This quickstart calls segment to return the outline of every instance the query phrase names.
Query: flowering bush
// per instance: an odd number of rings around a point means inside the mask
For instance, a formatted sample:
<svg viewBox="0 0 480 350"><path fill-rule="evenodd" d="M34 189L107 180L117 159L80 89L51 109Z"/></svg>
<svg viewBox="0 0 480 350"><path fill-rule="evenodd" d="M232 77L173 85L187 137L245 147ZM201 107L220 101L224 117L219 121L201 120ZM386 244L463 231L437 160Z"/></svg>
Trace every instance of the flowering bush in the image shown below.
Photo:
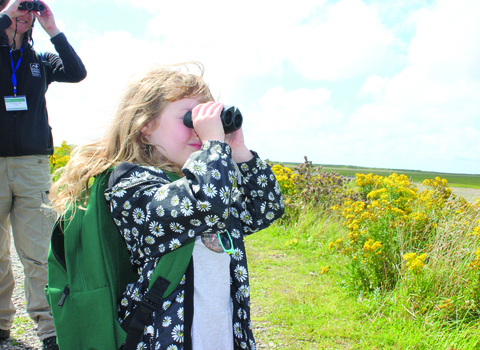
<svg viewBox="0 0 480 350"><path fill-rule="evenodd" d="M279 165L271 166L273 171L281 188L284 199L286 210L282 220L288 223L294 223L301 212L313 208L324 210L328 209L334 204L340 205L344 199L357 195L352 191L347 188L349 180L338 174L339 173L322 171L320 167L314 167L311 162L305 157L304 163L293 169Z"/></svg>
<svg viewBox="0 0 480 350"><path fill-rule="evenodd" d="M55 174L56 171L57 170L63 167L67 164L70 159L70 154L72 150L72 146L68 145L66 141L63 141L60 147L56 148L55 149L54 153L50 158L50 164L51 174L54 174L54 176L53 181L58 180L57 179L59 175Z"/></svg>
<svg viewBox="0 0 480 350"><path fill-rule="evenodd" d="M453 195L445 179L436 178L423 181L426 190L421 191L403 175L393 174L387 177L357 174L355 178L361 200L346 200L339 206L334 207L340 214L344 225L348 231L348 239L339 239L329 245L330 249L348 256L348 284L352 289L365 291L382 290L386 291L401 287L420 295L430 294L439 297L452 299L453 311L459 313L459 306L455 304L457 300L468 300L468 310L480 310L480 250L477 245L480 240L480 199L474 204L466 202L463 198ZM402 279L402 284L396 284Z"/></svg>

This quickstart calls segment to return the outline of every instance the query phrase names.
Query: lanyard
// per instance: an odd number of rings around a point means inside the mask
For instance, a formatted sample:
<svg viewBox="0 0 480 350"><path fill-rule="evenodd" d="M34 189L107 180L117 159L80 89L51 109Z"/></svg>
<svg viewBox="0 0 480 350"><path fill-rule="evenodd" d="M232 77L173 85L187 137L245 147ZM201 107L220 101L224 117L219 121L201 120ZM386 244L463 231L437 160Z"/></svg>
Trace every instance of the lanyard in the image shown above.
<svg viewBox="0 0 480 350"><path fill-rule="evenodd" d="M23 53L23 45L20 50L21 50L21 54L16 66L16 67L14 66L12 54L12 50L10 50L10 55L12 68L13 72L12 77L12 81L14 89L14 95L16 98L17 86L17 81L16 72L18 69L20 65L22 59Z"/></svg>

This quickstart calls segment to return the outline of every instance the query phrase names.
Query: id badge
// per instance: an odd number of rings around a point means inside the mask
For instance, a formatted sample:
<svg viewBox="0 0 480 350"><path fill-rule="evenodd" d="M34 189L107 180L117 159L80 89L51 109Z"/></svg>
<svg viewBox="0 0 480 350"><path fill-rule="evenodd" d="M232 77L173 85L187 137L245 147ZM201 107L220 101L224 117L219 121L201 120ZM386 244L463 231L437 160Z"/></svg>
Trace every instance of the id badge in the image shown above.
<svg viewBox="0 0 480 350"><path fill-rule="evenodd" d="M28 110L26 96L4 96L6 109L8 111L19 111Z"/></svg>

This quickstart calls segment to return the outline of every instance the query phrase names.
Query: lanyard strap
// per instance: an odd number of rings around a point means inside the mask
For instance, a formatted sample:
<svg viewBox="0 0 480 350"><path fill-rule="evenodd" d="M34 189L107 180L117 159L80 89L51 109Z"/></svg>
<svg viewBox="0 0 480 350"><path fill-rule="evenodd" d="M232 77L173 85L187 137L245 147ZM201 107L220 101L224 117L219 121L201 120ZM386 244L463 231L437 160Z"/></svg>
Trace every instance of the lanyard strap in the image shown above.
<svg viewBox="0 0 480 350"><path fill-rule="evenodd" d="M21 54L16 66L15 68L13 61L12 50L10 50L10 54L12 69L13 70L12 77L12 81L14 89L14 95L16 98L17 88L17 81L16 72L18 69L20 65L22 59L23 53L23 45L20 50L21 52Z"/></svg>

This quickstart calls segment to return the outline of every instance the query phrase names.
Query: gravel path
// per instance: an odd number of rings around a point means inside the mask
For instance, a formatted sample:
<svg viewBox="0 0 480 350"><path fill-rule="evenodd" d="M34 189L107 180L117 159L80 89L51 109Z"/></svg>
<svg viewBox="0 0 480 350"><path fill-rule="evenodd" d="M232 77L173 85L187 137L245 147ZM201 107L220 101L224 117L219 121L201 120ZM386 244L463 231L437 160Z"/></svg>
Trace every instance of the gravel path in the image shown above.
<svg viewBox="0 0 480 350"><path fill-rule="evenodd" d="M21 264L14 248L13 241L11 243L11 251L12 265L15 281L15 287L13 297L13 301L16 308L17 309L14 322L9 339L5 341L0 341L0 349L42 349L42 344L36 335L36 325L30 318L26 312L26 304L24 292L24 278L23 267Z"/></svg>

